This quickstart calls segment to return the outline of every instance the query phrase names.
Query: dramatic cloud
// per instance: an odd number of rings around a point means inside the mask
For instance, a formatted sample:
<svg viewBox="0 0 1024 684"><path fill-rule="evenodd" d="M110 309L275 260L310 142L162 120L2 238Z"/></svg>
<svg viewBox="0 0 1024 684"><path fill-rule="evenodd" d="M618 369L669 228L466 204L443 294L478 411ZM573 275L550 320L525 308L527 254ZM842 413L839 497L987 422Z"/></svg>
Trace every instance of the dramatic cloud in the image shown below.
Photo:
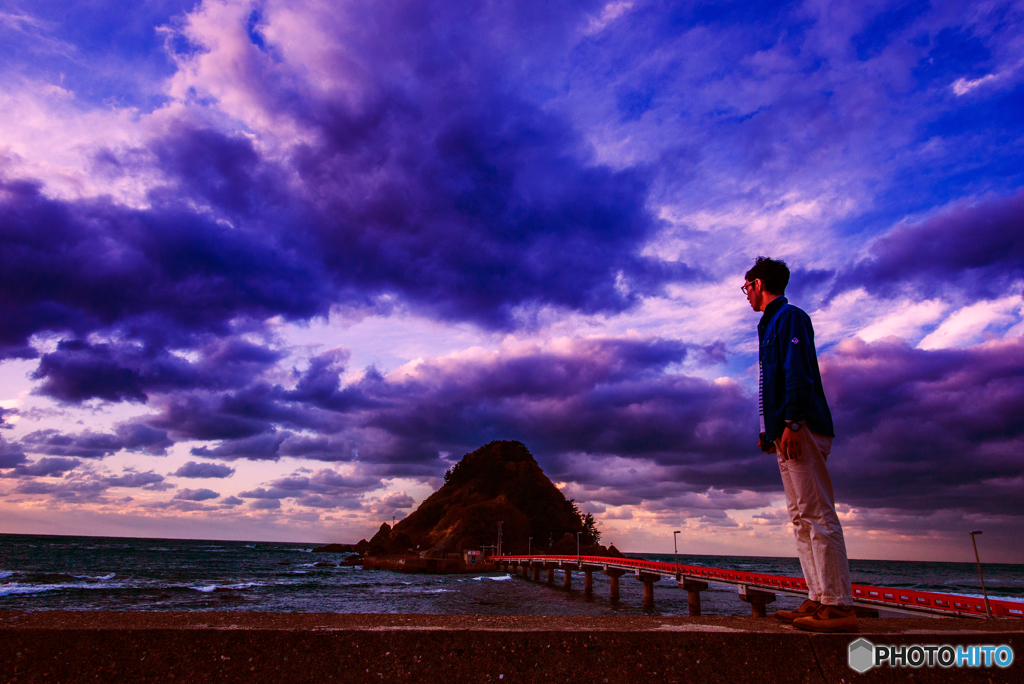
<svg viewBox="0 0 1024 684"><path fill-rule="evenodd" d="M302 456L313 460L377 462L386 473L434 475L446 466L438 452L465 453L498 436L523 440L538 453L551 457L569 451L646 457L680 466L696 480L707 481L717 476L704 465L705 458L733 460L749 442L740 426L756 424L750 399L735 382L713 383L666 370L686 359L692 346L663 339L561 339L543 348L535 346L498 353L463 355L423 362L386 377L370 372L349 385L342 385L343 366L313 361L292 390L259 384L182 410L182 403L149 420L154 426L195 437L225 437L217 447L194 447L192 453L202 456L275 460L282 455ZM763 468L736 469L734 485L756 482L763 476ZM243 426L258 434L230 439L229 426ZM195 428L197 419L220 428L220 433L204 433ZM336 435L307 436L286 431L315 430ZM698 349L700 359L708 358L705 349Z"/></svg>
<svg viewBox="0 0 1024 684"><path fill-rule="evenodd" d="M871 244L869 258L857 263L837 278L837 286L845 289L861 286L873 292L889 294L909 286L914 292L932 297L939 293L962 293L974 298L990 298L1004 294L1008 286L1024 281L1024 192L1012 196L958 204L920 223L900 226Z"/></svg>
<svg viewBox="0 0 1024 684"><path fill-rule="evenodd" d="M837 483L837 498L858 506L927 511L948 508L996 514L1024 515L1020 494L1024 479L1024 421L1024 337L995 341L965 350L918 350L896 340L869 344L850 340L839 345L826 359L823 382L831 393L835 422L840 436L829 464Z"/></svg>
<svg viewBox="0 0 1024 684"><path fill-rule="evenodd" d="M816 3L515 2L414 4L264 0L35 3L13 0L0 22L0 429L3 500L101 507L116 502L109 489L138 489L146 515L234 515L309 521L334 508L367 529L407 510L461 455L495 439L521 439L570 496L622 526L688 521L725 535L772 527L780 489L775 462L756 450L756 321L735 287L756 253L786 258L794 270L790 295L812 315L838 435L831 460L838 498L855 524L920 528L980 514L1007 523L1023 514L1020 429L1024 270L1024 13L1014 1L965 6L883 1L828 9ZM241 478L247 491L223 498L208 489L171 490L169 478ZM727 511L751 511L747 524Z"/></svg>

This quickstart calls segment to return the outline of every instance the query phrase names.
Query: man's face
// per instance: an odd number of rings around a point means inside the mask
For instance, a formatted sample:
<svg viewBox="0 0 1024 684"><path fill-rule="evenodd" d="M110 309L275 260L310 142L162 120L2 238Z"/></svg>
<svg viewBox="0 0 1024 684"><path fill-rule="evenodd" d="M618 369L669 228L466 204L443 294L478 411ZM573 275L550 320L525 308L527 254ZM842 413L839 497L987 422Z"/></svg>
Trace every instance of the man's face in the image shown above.
<svg viewBox="0 0 1024 684"><path fill-rule="evenodd" d="M743 285L742 290L744 295L746 295L746 303L747 301L756 312L761 310L758 299L758 288L761 284L761 280L756 278L752 284L750 281L743 281Z"/></svg>
<svg viewBox="0 0 1024 684"><path fill-rule="evenodd" d="M748 302L756 313L763 310L761 293L763 292L761 279L755 279L753 282L745 280L742 290L746 297Z"/></svg>

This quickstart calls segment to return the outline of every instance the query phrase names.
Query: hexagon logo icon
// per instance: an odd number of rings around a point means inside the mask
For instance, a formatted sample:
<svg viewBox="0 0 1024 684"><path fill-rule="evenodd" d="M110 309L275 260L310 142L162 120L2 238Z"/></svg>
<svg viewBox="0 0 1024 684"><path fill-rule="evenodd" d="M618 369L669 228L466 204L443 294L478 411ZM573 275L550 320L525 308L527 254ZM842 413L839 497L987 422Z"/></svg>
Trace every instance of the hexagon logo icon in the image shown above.
<svg viewBox="0 0 1024 684"><path fill-rule="evenodd" d="M848 663L851 669L859 673L863 673L872 668L874 663L874 645L865 639L861 638L849 644L849 648Z"/></svg>

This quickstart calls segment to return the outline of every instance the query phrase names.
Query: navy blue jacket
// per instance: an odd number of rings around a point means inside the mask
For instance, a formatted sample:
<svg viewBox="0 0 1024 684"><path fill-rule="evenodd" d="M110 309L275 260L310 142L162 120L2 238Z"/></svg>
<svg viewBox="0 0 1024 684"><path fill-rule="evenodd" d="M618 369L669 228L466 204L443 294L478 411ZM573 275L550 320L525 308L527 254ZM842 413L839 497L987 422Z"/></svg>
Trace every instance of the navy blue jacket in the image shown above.
<svg viewBox="0 0 1024 684"><path fill-rule="evenodd" d="M814 334L809 316L802 310L790 304L785 297L780 296L768 304L758 325L760 366L762 374L765 429L767 440L780 439L788 421L806 421L807 426L816 433L827 436L835 436L831 414L823 391L814 343Z"/></svg>

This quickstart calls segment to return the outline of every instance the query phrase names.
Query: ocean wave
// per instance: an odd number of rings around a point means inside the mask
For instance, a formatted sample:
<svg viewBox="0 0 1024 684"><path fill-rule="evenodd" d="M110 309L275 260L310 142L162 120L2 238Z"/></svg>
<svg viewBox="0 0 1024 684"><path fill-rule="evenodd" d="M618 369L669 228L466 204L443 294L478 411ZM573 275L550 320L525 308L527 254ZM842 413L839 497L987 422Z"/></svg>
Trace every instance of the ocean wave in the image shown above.
<svg viewBox="0 0 1024 684"><path fill-rule="evenodd" d="M14 573L10 571L0 571L0 579L4 579L12 576Z"/></svg>
<svg viewBox="0 0 1024 684"><path fill-rule="evenodd" d="M48 591L60 588L58 585L23 585L16 583L0 585L0 597L14 595L37 593Z"/></svg>
<svg viewBox="0 0 1024 684"><path fill-rule="evenodd" d="M498 577L482 576L478 577L470 578L471 581L481 581L485 580L498 581L504 581L512 579L511 575L506 574L505 576Z"/></svg>
<svg viewBox="0 0 1024 684"><path fill-rule="evenodd" d="M14 582L0 585L0 597L16 595L21 595L32 594L70 589L106 589L113 588L112 585L89 583L33 584L24 584Z"/></svg>
<svg viewBox="0 0 1024 684"><path fill-rule="evenodd" d="M223 585L216 584L195 586L190 586L187 588L204 593L211 593L218 591L244 590L256 586L265 586L261 583L250 582L246 583Z"/></svg>
<svg viewBox="0 0 1024 684"><path fill-rule="evenodd" d="M109 580L113 579L116 575L116 573L111 573L101 576L77 575L70 575L77 579L96 580L101 581Z"/></svg>

